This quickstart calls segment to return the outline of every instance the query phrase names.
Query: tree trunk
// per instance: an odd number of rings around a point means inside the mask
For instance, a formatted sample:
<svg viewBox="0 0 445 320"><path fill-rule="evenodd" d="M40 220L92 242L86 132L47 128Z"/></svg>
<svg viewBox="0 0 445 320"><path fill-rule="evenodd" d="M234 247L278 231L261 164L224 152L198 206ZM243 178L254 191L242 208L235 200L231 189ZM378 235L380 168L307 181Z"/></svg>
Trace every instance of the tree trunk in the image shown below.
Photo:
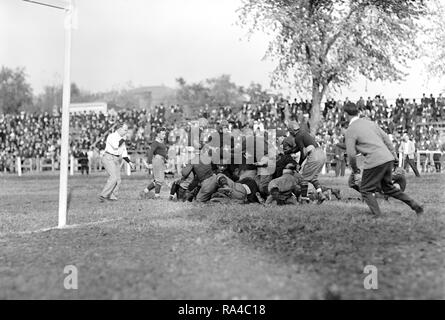
<svg viewBox="0 0 445 320"><path fill-rule="evenodd" d="M320 109L322 97L322 93L320 89L320 85L318 79L313 79L312 92L312 103L311 116L309 121L310 127L310 133L314 136L316 132L320 123L321 116L320 115Z"/></svg>

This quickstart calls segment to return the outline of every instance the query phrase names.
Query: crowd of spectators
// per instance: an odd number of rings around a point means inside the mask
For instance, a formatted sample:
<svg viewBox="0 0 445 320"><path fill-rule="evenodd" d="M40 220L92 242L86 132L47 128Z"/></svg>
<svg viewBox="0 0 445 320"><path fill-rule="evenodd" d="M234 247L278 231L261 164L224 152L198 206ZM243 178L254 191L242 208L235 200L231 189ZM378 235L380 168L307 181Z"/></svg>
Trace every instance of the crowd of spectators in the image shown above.
<svg viewBox="0 0 445 320"><path fill-rule="evenodd" d="M87 153L92 158L100 158L100 151L104 149L106 134L118 120L128 122L130 129L129 150L144 152L153 138L156 127L163 126L172 132L181 128L189 128L190 120L205 118L211 126L215 126L223 120L227 121L231 129L238 129L246 133L260 132L267 129L285 130L285 121L296 120L304 126L309 126L310 113L312 106L311 101L280 99L256 104L246 103L238 110L228 106L218 108L202 107L192 119L185 119L182 106L174 105L167 108L162 104L156 106L151 112L144 109L129 109L106 113L88 113L73 114L70 118L70 152L74 155ZM401 137L405 132L415 140L417 150L440 150L439 132L433 122L445 121L445 98L440 94L436 99L432 94L428 97L424 94L420 100L403 98L399 95L394 104L389 104L383 96L370 97L365 101L362 97L356 102L364 115L377 122L390 136L396 145L401 141ZM59 113L46 113L33 114L22 112L18 115L0 114L0 171L13 171L16 157L31 158L58 159L60 155L61 130L61 118ZM334 154L333 146L342 141L347 124L343 115L343 105L349 101L347 97L344 101L327 100L322 108L322 120L316 134L317 141L325 146L329 154Z"/></svg>
<svg viewBox="0 0 445 320"><path fill-rule="evenodd" d="M431 94L429 98L425 95L418 104L415 99L404 99L400 96L396 99L395 104L389 104L383 96L377 96L373 99L369 98L365 101L362 97L356 102L363 115L378 123L393 139L397 145L404 132L414 138L417 150L437 150L439 146L439 132L434 123L440 121L445 121L445 99L440 93L437 99ZM285 128L285 120L295 120L302 124L309 126L310 113L312 106L311 101L306 101L294 99L292 103L286 100L281 100L277 102L266 102L257 105L245 104L239 112L235 112L229 107L211 110L207 107L200 110L199 117L208 118L212 124L226 119L233 129L251 128L254 132L272 128L277 129ZM343 114L343 105L349 102L348 97L343 101L336 101L329 99L325 102L322 114L322 120L316 134L317 140L323 145L333 145L341 141L347 124Z"/></svg>
<svg viewBox="0 0 445 320"><path fill-rule="evenodd" d="M61 122L59 116L46 113L33 115L23 112L18 115L0 115L0 169L4 169L11 170L15 164L15 159L18 155L24 158L46 157L50 158L58 156L60 143L60 132Z"/></svg>
<svg viewBox="0 0 445 320"><path fill-rule="evenodd" d="M415 99L405 99L400 96L396 99L394 104L388 104L386 99L382 96L377 96L372 100L369 96L366 101L361 97L357 102L357 104L364 115L379 124L390 136L396 145L400 144L402 135L406 133L415 140L416 150L429 150L431 151L440 149L440 133L435 123L441 121L445 121L445 99L440 93L437 99L431 94L429 98L424 94L419 104ZM348 102L347 98L344 103L334 101L331 99L326 102L323 114L324 120L318 132L318 136L328 143L336 143L336 141L341 139L343 128L345 127L342 108L344 104Z"/></svg>

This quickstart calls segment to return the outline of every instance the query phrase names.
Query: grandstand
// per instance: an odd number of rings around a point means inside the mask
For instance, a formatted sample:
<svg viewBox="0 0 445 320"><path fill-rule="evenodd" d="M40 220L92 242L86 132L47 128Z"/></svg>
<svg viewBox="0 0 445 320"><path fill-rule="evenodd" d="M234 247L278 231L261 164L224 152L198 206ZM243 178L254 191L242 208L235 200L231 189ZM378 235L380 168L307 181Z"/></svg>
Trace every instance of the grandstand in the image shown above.
<svg viewBox="0 0 445 320"><path fill-rule="evenodd" d="M104 103L88 104L72 104L79 112L73 113L70 121L72 172L76 172L78 166L75 155L80 149L88 153L91 171L101 170L100 157L106 135L111 132L118 121L125 121L130 124L129 150L137 159L145 154L152 138L153 130L158 126L166 126L171 133L182 127L190 126L191 121L184 120L183 108L173 105L156 104L153 108L124 109L111 113ZM22 112L18 115L0 115L0 142L2 146L0 157L0 172L17 173L19 164L24 172L33 171L58 170L60 153L60 137L61 117L57 114L31 114ZM413 105L412 100L404 99L392 105L378 97L363 104L363 114L381 125L393 138L395 145L399 144L402 133L406 132L415 138L417 150L417 165L420 171L429 171L434 166L433 154L443 154L445 139L445 104L443 98L434 102L422 101L422 105ZM202 108L196 116L207 118L210 125L214 126L224 118L228 121L232 129L239 129L243 132L254 132L272 128L281 129L285 127L285 121L296 120L302 123L308 121L310 102L281 101L256 105L245 104L240 113L235 113L230 106L219 108ZM329 152L330 146L341 141L344 124L342 109L344 102L328 100L323 111L323 119L316 135L318 140L328 152L328 163L332 162L333 153ZM154 101L152 93L148 87L136 91L148 105ZM158 98L169 94L168 88L160 87ZM88 108L96 112L85 112ZM432 116L438 111L439 117Z"/></svg>

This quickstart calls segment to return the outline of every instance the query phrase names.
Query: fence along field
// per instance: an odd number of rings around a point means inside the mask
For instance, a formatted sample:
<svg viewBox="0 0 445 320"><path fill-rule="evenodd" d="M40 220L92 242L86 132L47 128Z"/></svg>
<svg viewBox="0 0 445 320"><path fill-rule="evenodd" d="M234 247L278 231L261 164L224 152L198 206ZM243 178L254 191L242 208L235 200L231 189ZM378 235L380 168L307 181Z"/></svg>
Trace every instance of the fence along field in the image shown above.
<svg viewBox="0 0 445 320"><path fill-rule="evenodd" d="M15 164L11 171L21 176L24 173L41 173L47 171L59 171L59 162L52 158L27 158L25 159L17 156ZM416 158L415 162L419 172L435 172L433 155L438 153L442 155L440 162L444 165L445 159L442 152L425 150L416 152ZM97 157L93 159L89 158L89 173L94 171L101 172L105 170L101 162L101 157ZM129 153L135 161L136 167L136 172L144 171L144 168L142 160L145 156L142 151L138 152ZM71 155L69 158L69 172L71 176L80 171L79 159L78 159ZM176 161L169 163L168 173L180 172L178 168L177 169L178 164ZM131 171L129 167L126 163L123 163L122 168L127 175L131 175ZM404 168L404 158L400 155L399 157L400 161L399 166ZM326 165L323 169L323 174L326 174ZM7 173L6 168L5 168L3 173ZM327 153L328 158L331 153Z"/></svg>

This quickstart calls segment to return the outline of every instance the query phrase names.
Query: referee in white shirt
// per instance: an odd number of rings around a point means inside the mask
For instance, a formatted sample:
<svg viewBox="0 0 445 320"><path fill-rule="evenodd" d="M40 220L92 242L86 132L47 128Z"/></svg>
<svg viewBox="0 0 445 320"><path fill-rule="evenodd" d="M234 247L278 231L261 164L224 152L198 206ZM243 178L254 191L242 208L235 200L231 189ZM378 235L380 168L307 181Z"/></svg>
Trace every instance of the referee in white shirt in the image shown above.
<svg viewBox="0 0 445 320"><path fill-rule="evenodd" d="M403 152L403 156L405 161L404 169L408 171L408 165L411 167L416 176L416 177L420 177L420 175L416 166L414 162L415 154L415 145L408 135L409 134L404 134L402 143L401 144L399 151Z"/></svg>
<svg viewBox="0 0 445 320"><path fill-rule="evenodd" d="M120 172L121 162L120 157L122 157L126 162L130 164L132 170L134 167L134 163L129 159L126 148L125 143L126 136L128 132L128 124L118 124L118 129L114 132L108 135L106 142L105 152L102 159L103 164L109 176L108 180L101 193L98 199L102 202L106 200L117 200L117 195L121 181Z"/></svg>

